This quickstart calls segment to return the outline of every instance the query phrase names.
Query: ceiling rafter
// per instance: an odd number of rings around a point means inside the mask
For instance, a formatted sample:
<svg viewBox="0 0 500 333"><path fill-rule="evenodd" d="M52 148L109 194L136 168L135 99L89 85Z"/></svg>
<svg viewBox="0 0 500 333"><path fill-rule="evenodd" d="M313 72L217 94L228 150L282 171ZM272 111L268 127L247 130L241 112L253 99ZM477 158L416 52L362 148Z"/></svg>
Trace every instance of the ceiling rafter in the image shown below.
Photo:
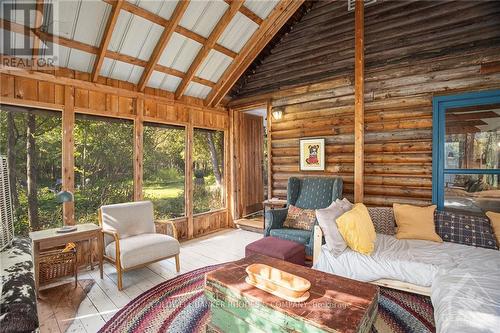
<svg viewBox="0 0 500 333"><path fill-rule="evenodd" d="M93 82L97 81L110 41L122 6L123 6L124 0L117 0L113 1L112 8L108 18L107 22L99 48L94 64L92 71L91 78Z"/></svg>
<svg viewBox="0 0 500 333"><path fill-rule="evenodd" d="M166 19L143 8L140 7L129 2L124 2L122 9L130 13L141 17L159 25L164 26L168 24L169 20ZM180 34L201 44L203 44L206 42L206 38L179 25L176 25L175 32ZM236 58L237 53L217 43L214 48L218 51L232 58ZM107 3L111 4L113 0L102 0Z"/></svg>
<svg viewBox="0 0 500 333"><path fill-rule="evenodd" d="M182 0L178 2L176 7L167 25L164 26L164 30L158 42L153 51L141 77L139 81L138 86L139 91L143 91L150 77L153 72L154 68L161 56L170 39L188 7L190 0Z"/></svg>
<svg viewBox="0 0 500 333"><path fill-rule="evenodd" d="M261 25L263 21L264 20L247 7L244 5L243 4L239 10L240 14L241 13L248 18L258 25ZM226 3L230 5L232 1L233 0L224 0Z"/></svg>
<svg viewBox="0 0 500 333"><path fill-rule="evenodd" d="M36 3L36 8L34 24L34 29L36 30L40 30L40 28L43 22L44 0L37 0ZM40 43L40 39L35 34L33 41L33 45L32 54L33 58L37 59L39 55Z"/></svg>
<svg viewBox="0 0 500 333"><path fill-rule="evenodd" d="M260 52L302 4L305 0L281 0L275 7L270 14L263 22L230 65L216 84L205 100L205 105L217 105L227 93L245 70L253 61L257 57Z"/></svg>
<svg viewBox="0 0 500 333"><path fill-rule="evenodd" d="M33 38L38 37L41 41L54 43L59 45L93 54L97 54L100 49L97 47L63 37L53 35L39 30L35 32L34 29L32 29L23 25L0 18L0 28L33 37ZM147 67L148 62L134 57L107 50L104 57L142 67ZM160 72L178 77L182 79L184 76L184 72L158 64L153 69ZM211 87L215 86L214 82L194 76L192 81Z"/></svg>
<svg viewBox="0 0 500 333"><path fill-rule="evenodd" d="M175 98L178 99L183 95L187 88L189 83L194 76L196 72L215 45L218 40L235 15L236 15L243 4L243 1L239 0L234 0L236 1L231 1L229 6L210 34L202 48L198 53L196 57L190 66L183 79L179 85L175 93Z"/></svg>

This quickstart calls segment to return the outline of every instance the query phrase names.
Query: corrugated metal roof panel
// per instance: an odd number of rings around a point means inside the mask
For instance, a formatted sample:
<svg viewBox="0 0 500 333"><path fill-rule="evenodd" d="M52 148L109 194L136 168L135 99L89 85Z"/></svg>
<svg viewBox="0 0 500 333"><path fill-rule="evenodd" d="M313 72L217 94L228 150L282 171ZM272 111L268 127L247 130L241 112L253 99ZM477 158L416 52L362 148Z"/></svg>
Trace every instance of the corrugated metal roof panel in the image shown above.
<svg viewBox="0 0 500 333"><path fill-rule="evenodd" d="M268 0L264 1L260 0L246 0L244 4L246 7L263 19L267 18L267 17L277 4L279 0Z"/></svg>
<svg viewBox="0 0 500 333"><path fill-rule="evenodd" d="M61 46L55 45L54 54L45 54L43 49L41 53L41 57L45 59L50 58L53 60L54 65L58 67L64 67L79 71L85 72L89 72L92 70L93 64L95 60L95 55L82 51ZM46 43L50 48L54 45L51 43Z"/></svg>
<svg viewBox="0 0 500 333"><path fill-rule="evenodd" d="M199 43L174 32L171 38L164 50L160 58L159 63L165 66L170 67L183 72L186 72L196 56L199 51L203 46Z"/></svg>
<svg viewBox="0 0 500 333"><path fill-rule="evenodd" d="M78 41L87 44L95 46L99 45L103 34L111 8L111 6L101 1L53 1L53 6L52 10L47 10L44 14L44 25L48 25L49 33Z"/></svg>
<svg viewBox="0 0 500 333"><path fill-rule="evenodd" d="M101 68L100 75L111 78L125 81L137 84L141 76L144 69L143 67L138 66L107 58L105 58L103 64Z"/></svg>
<svg viewBox="0 0 500 333"><path fill-rule="evenodd" d="M129 0L127 1L149 11L153 13L166 19L170 18L178 2L179 1L167 0Z"/></svg>
<svg viewBox="0 0 500 333"><path fill-rule="evenodd" d="M242 14L238 12L233 18L218 40L218 43L232 50L232 51L239 52L257 29L259 26L254 22Z"/></svg>
<svg viewBox="0 0 500 333"><path fill-rule="evenodd" d="M185 95L204 99L205 98L207 97L211 90L211 88L201 84L195 82L191 82L188 86L187 91L186 89Z"/></svg>
<svg viewBox="0 0 500 333"><path fill-rule="evenodd" d="M82 51L74 49L70 49L67 64L65 67L84 72L91 72L95 58L95 55Z"/></svg>
<svg viewBox="0 0 500 333"><path fill-rule="evenodd" d="M163 73L157 71L153 71L153 72L148 83L148 87L158 88L161 89L173 92L175 91L182 80L181 78Z"/></svg>
<svg viewBox="0 0 500 333"><path fill-rule="evenodd" d="M34 22L35 16L31 14L29 18L25 18L24 13L25 8L31 12L29 13L34 13L36 3L33 1L18 1L20 0L14 1L15 0L7 1L1 0L0 3L2 5L1 12L4 19L23 25L34 27ZM7 13L3 11L6 9L5 5L9 5L10 11L10 15L7 16Z"/></svg>
<svg viewBox="0 0 500 333"><path fill-rule="evenodd" d="M184 15L180 22L181 26L199 34L205 37L208 37L219 20L229 6L223 0L194 0L196 1L191 1Z"/></svg>
<svg viewBox="0 0 500 333"><path fill-rule="evenodd" d="M195 75L204 79L209 80L213 82L217 82L227 68L232 62L232 58L225 55L215 50L211 50L209 54L205 59L199 68Z"/></svg>
<svg viewBox="0 0 500 333"><path fill-rule="evenodd" d="M25 57L31 58L31 54L29 55L21 55L15 50L18 49L31 48L33 44L33 38L29 37L29 45L25 45L25 36L14 32L10 32L10 45L6 46L6 41L2 41L0 44L0 53L11 56L16 56L22 58L27 58ZM6 33L5 29L0 29L0 34L3 40L4 33Z"/></svg>
<svg viewBox="0 0 500 333"><path fill-rule="evenodd" d="M133 57L137 57L143 60L148 60L158 41L163 31L163 27L141 17L137 16L125 11L121 11L118 18L110 43L109 42L108 50L128 55Z"/></svg>

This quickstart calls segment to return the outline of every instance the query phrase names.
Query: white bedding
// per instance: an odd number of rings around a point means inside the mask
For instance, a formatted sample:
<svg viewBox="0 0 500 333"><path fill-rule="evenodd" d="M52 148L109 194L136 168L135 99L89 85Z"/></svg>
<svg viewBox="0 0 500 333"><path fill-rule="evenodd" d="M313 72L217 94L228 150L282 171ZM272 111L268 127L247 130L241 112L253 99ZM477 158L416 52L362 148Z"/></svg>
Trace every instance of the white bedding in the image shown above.
<svg viewBox="0 0 500 333"><path fill-rule="evenodd" d="M336 258L323 246L318 261L313 267L319 270L366 282L382 279L393 279L431 288L431 299L434 307L437 332L500 332L500 251L478 248L445 242L441 243L416 240L398 240L393 236L378 234L374 252L370 257L347 249Z"/></svg>

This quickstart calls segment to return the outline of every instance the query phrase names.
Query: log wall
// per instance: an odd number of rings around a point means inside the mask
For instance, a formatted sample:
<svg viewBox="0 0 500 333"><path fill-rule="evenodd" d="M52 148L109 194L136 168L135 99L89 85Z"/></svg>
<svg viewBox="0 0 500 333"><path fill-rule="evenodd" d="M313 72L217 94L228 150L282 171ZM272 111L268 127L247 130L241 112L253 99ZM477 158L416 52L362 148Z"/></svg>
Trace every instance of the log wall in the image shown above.
<svg viewBox="0 0 500 333"><path fill-rule="evenodd" d="M390 205L394 202L424 204L431 203L432 181L432 96L462 92L500 88L500 20L500 2L436 1L381 1L365 9L365 89L364 202L370 205ZM287 177L306 174L339 175L344 178L346 198L353 199L354 144L354 12L347 12L347 4L342 1L319 1L303 18L252 74L243 79L247 82L230 105L235 109L270 100L273 110L280 109L285 113L281 120L273 120L271 128L272 146L272 193L274 197L286 198ZM307 137L326 137L326 172L299 172L299 139Z"/></svg>

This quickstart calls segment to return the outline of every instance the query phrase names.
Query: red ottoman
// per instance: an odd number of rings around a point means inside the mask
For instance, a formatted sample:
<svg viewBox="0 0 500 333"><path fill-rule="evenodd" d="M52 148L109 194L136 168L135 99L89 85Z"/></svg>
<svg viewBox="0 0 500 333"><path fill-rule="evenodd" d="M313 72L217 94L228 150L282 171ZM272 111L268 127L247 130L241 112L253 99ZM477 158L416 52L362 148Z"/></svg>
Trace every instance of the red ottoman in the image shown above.
<svg viewBox="0 0 500 333"><path fill-rule="evenodd" d="M270 236L271 237L265 237L257 241L248 244L245 249L245 256L247 257L253 254L259 254L279 259L299 265L305 265L305 248L303 244Z"/></svg>

